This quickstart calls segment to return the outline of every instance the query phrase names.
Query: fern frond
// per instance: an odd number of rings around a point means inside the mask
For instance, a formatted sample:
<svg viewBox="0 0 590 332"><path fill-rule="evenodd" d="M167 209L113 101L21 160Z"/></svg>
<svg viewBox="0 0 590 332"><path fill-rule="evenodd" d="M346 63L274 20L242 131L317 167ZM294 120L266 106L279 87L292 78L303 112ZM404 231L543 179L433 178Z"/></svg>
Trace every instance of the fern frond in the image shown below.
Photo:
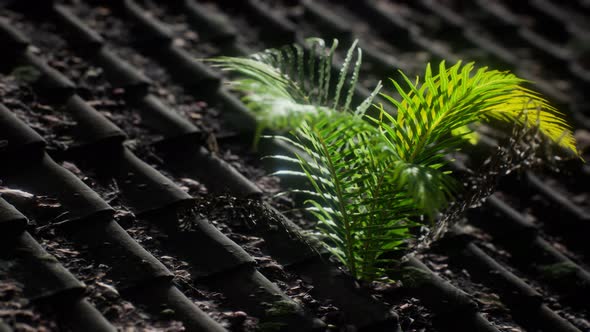
<svg viewBox="0 0 590 332"><path fill-rule="evenodd" d="M305 118L330 110L345 112L350 110L352 99L357 82L362 59L362 52L355 41L349 49L343 62L335 86L331 77L333 58L339 42L335 39L331 46L327 48L324 40L317 38L310 38L305 41L305 50L299 45L290 45L276 49L271 49L251 55L247 58L231 57L219 57L208 60L221 69L239 74L240 78L231 82L231 88L244 93L243 100L248 108L253 112L259 126L259 132L265 128L282 131L294 128ZM367 109L378 92L378 89L359 106L359 112Z"/></svg>
<svg viewBox="0 0 590 332"><path fill-rule="evenodd" d="M324 243L329 250L345 264L354 276L369 280L383 275L385 271L376 264L388 252L398 250L401 243L409 237L408 228L415 225L409 218L419 214L412 201L399 186L392 188L393 182L380 176L390 165L380 152L374 151L375 144L379 144L379 129L365 120L362 115L334 112L330 117L319 116L301 123L300 127L293 131L294 139L305 154L297 157L303 174L309 181L315 193L307 202L308 209L318 220L318 230L325 238Z"/></svg>
<svg viewBox="0 0 590 332"><path fill-rule="evenodd" d="M444 60L439 66L438 74L433 75L430 64L427 66L423 84L417 79L415 84L401 72L404 82L391 81L403 100L398 101L384 94L397 110L397 117L393 122L397 131L397 151L403 160L419 163L426 158L432 155L431 147L447 152L455 149L462 143L457 140L445 138L466 125L479 120L488 120L494 118L514 124L519 124L528 127L538 126L540 132L554 142L577 155L574 137L562 114L539 95L523 87L525 81L510 73L480 68L474 73L474 63L463 65L459 62L450 68L446 68Z"/></svg>
<svg viewBox="0 0 590 332"><path fill-rule="evenodd" d="M385 145L392 157L392 180L402 186L413 197L415 204L427 214L432 216L434 212L447 205L449 198L453 196L454 180L440 170L446 163L444 158L448 153L458 150L464 143L463 137L472 133L467 125L483 120L497 119L513 124L529 127L538 127L539 131L551 140L577 155L573 135L562 115L545 100L537 94L521 86L525 81L509 73L481 68L474 72L473 62L464 65L460 62L447 69L444 61L439 64L437 75L433 73L429 63L422 82L419 77L413 82L401 71L402 82L390 81L400 96L400 101L384 93L380 94L398 111L395 117L379 105L381 119L371 119L381 130Z"/></svg>
<svg viewBox="0 0 590 332"><path fill-rule="evenodd" d="M383 97L390 102L397 112L395 117L379 105L381 119L371 119L381 130L386 148L392 156L392 180L402 186L412 196L417 207L432 216L434 212L447 205L449 198L453 196L454 180L440 170L446 163L444 156L457 150L465 143L463 137L472 133L467 125L483 120L497 119L516 125L535 127L549 139L577 155L574 138L562 114L537 94L521 86L525 81L509 73L481 68L474 72L473 62L464 65L460 62L447 69L444 61L439 64L438 74L433 74L430 64L427 65L422 83L418 77L413 83L404 73L400 72L403 82L391 81L400 96L400 101L382 92Z"/></svg>

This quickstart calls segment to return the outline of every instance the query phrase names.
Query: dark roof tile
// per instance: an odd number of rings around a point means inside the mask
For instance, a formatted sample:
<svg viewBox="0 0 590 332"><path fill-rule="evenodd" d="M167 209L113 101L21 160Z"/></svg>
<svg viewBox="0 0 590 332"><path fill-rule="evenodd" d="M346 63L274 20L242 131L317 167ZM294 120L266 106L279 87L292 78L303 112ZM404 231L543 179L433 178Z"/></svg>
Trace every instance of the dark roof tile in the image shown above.
<svg viewBox="0 0 590 332"><path fill-rule="evenodd" d="M112 178L116 181L121 194L126 203L132 210L135 214L141 214L165 208L169 206L184 205L188 205L193 198L189 195L170 180L149 165L138 158L126 147L120 146L110 150L100 151L88 151L88 153L81 155L82 162L91 163L99 178Z"/></svg>
<svg viewBox="0 0 590 332"><path fill-rule="evenodd" d="M27 223L27 218L18 211L14 206L10 204L0 197L0 238L7 238L12 237L24 231L25 227Z"/></svg>
<svg viewBox="0 0 590 332"><path fill-rule="evenodd" d="M134 68L107 48L103 47L95 54L93 54L98 64L103 67L110 82L116 87L121 87L126 89L135 94L143 94L147 92L149 87L152 83L152 81L139 71Z"/></svg>
<svg viewBox="0 0 590 332"><path fill-rule="evenodd" d="M161 45L166 45L172 42L173 37L173 33L168 26L162 24L154 18L153 14L139 6L138 6L136 2L132 0L123 0L122 6L128 15L128 17L136 24L141 27L143 33L137 37L137 42L144 43L150 45L154 44Z"/></svg>
<svg viewBox="0 0 590 332"><path fill-rule="evenodd" d="M112 325L109 322L87 299L82 299L71 303L62 303L60 309L62 318L68 322L68 325L72 330L92 332L114 332L118 330Z"/></svg>
<svg viewBox="0 0 590 332"><path fill-rule="evenodd" d="M0 271L3 278L9 277L20 281L24 286L25 295L30 299L37 300L51 298L78 298L83 295L85 286L72 275L59 263L55 257L47 253L32 237L28 232L24 232L19 235L11 239L2 241L0 245L3 248L0 251L0 265L4 267Z"/></svg>
<svg viewBox="0 0 590 332"><path fill-rule="evenodd" d="M99 215L111 215L113 212L112 208L95 192L74 175L56 163L46 153L41 160L31 162L26 160L11 160L0 165L0 172L5 185L23 190L38 196L47 196L57 199L62 206L67 212L65 218L69 221L79 221Z"/></svg>
<svg viewBox="0 0 590 332"><path fill-rule="evenodd" d="M208 9L206 5L194 0L182 1L182 9L185 10L189 21L196 26L201 36L204 40L217 42L223 44L232 44L235 42L238 32L234 25L232 25L226 17Z"/></svg>
<svg viewBox="0 0 590 332"><path fill-rule="evenodd" d="M126 137L125 133L87 103L79 95L73 95L65 102L65 108L68 113L77 123L73 130L73 135L75 136L75 140L72 146L79 148L92 148L86 146L91 145L102 150L107 146L119 145L124 141Z"/></svg>
<svg viewBox="0 0 590 332"><path fill-rule="evenodd" d="M159 261L134 240L119 224L112 220L101 220L82 226L75 225L69 231L72 237L78 244L92 249L96 258L110 267L108 274L116 283L118 288L123 290L146 285L153 281L162 279L171 280L173 276L169 270Z"/></svg>
<svg viewBox="0 0 590 332"><path fill-rule="evenodd" d="M587 86L582 64L568 44L557 50L554 37L548 45L542 31L553 28L554 34L579 34L585 27L568 24L563 6L543 1L516 3L480 1L458 5L428 1L404 2L406 12L389 12L385 1L339 2L299 2L298 23L261 1L250 0L221 7L265 32L251 34L271 45L302 40L310 25L347 38L356 35L356 20L365 19L383 39L392 38L397 47L453 61L457 55L501 63L523 77L539 82L537 88L564 107L577 103L568 90L554 88L555 79ZM75 122L74 152L65 157L86 159L86 167L108 181L116 181L121 191L121 204L156 225L168 240L162 246L187 261L193 278L227 297L228 307L249 311L263 323L295 331L319 328L314 318L257 270L253 258L196 212L192 198L173 182L121 145L126 135L74 93L74 84L44 61L50 57L33 49L26 37L4 19L0 19L0 40L11 47L3 56L7 66L29 65L41 74L34 87L37 93L60 97ZM163 305L190 330L224 331L171 283L173 274L113 220L113 209L80 180L44 155L44 140L0 105L0 176L4 185L57 199L70 222L59 230L92 253L92 258L109 266L109 277L131 300L146 304L157 314ZM542 328L554 331L576 331L584 325L568 316L561 317L541 296L556 294L559 301L586 309L590 279L583 257L577 261L547 240L556 228L549 227L552 214L540 215L541 222L533 224L512 203L494 195L481 211L469 214L470 223L480 228L449 245L446 250L458 250L448 265L469 270L473 277L496 292L518 322L529 328ZM153 82L135 67L116 55L116 45L111 45L69 10L82 3L69 6L55 5L49 20L59 21L72 46L104 69L112 86L125 89L128 103L140 109L143 124L164 138L155 146L165 162L157 167L204 182L209 190L258 197L261 191L243 175L204 148L200 129L147 91ZM346 315L344 321L369 330L396 329L397 317L386 303L373 297L299 237L300 228L262 202L265 220L241 232L263 238L263 250L290 272L311 283L310 295L331 301ZM136 48L154 58L187 88L185 93L220 102L224 119L242 133L251 134L256 128L255 120L236 96L219 86L221 76L194 58L189 49L174 44L175 31L162 22L156 12L148 13L142 1L129 1L102 4L124 19L123 26L135 27ZM81 298L82 285L43 251L24 229L27 219L0 197L0 237L9 241L0 242L0 266L12 266L8 276L21 278L32 297L69 298L74 327L92 326L96 331L112 331L113 327L91 306ZM419 296L445 327L457 330L498 331L493 311L477 304L451 280L447 282L415 258L410 258L408 265L423 277L408 273L403 289L407 296ZM231 16L215 15L214 7L189 0L171 4L197 28L200 36L229 51L244 54L255 39L245 46L242 32ZM547 210L566 211L576 229L588 219L586 211L568 198L529 178L528 194L537 193ZM374 72L397 64L397 55L390 57L374 43L369 43L367 61ZM37 22L49 6L20 8ZM350 22L331 10L335 5L354 13ZM559 233L568 244L579 244L581 234ZM511 261L504 261L494 245L509 249ZM293 309L276 317L273 303ZM477 232L495 236L485 247ZM356 91L357 99L369 94L363 86ZM431 30L433 18L445 33ZM471 275L460 286L472 289ZM522 22L522 15L531 16L530 24ZM540 66L544 69L533 74L532 67ZM588 251L575 246L576 253ZM473 46L481 53L470 53ZM484 15L469 15L482 10ZM282 146L271 143L272 150ZM28 274L33 268L39 275ZM38 277L52 275L45 281Z"/></svg>
<svg viewBox="0 0 590 332"><path fill-rule="evenodd" d="M157 283L152 285L148 288L135 291L131 291L128 295L132 298L148 305L154 312L162 312L162 304L166 304L169 309L172 309L172 314L175 319L181 320L188 331L202 331L221 332L226 331L226 329L206 315L196 304L189 300L174 286L168 283Z"/></svg>
<svg viewBox="0 0 590 332"><path fill-rule="evenodd" d="M30 40L23 34L19 31L10 23L8 19L4 18L0 18L0 40L2 40L4 44L5 49L12 55L19 54L25 51L30 44Z"/></svg>
<svg viewBox="0 0 590 332"><path fill-rule="evenodd" d="M7 109L4 105L0 104L0 156L5 157L9 155L30 158L34 156L39 157L42 155L46 143L40 135L17 118L11 111Z"/></svg>
<svg viewBox="0 0 590 332"><path fill-rule="evenodd" d="M182 211L167 209L156 212L145 218L161 227L175 244L175 251L191 264L194 278L214 278L221 273L230 274L236 269L245 265L254 266L254 259L239 246L228 238L217 229L194 208Z"/></svg>
<svg viewBox="0 0 590 332"><path fill-rule="evenodd" d="M142 121L145 125L155 129L159 133L163 135L165 139L176 139L181 137L181 140L187 141L194 145L203 141L203 134L199 128L183 117L175 110L167 106L158 98L151 94L147 94L134 101L142 116Z"/></svg>
<svg viewBox="0 0 590 332"><path fill-rule="evenodd" d="M39 71L40 75L38 79L33 83L39 87L39 91L43 93L48 97L56 99L60 99L68 97L74 93L76 86L71 80L50 66L39 56L29 49L20 55L25 64L33 66Z"/></svg>
<svg viewBox="0 0 590 332"><path fill-rule="evenodd" d="M68 10L66 6L57 4L53 7L57 15L56 15L68 29L68 38L72 44L76 45L85 50L85 52L95 52L103 46L104 42L103 38L93 30L88 28L82 21Z"/></svg>

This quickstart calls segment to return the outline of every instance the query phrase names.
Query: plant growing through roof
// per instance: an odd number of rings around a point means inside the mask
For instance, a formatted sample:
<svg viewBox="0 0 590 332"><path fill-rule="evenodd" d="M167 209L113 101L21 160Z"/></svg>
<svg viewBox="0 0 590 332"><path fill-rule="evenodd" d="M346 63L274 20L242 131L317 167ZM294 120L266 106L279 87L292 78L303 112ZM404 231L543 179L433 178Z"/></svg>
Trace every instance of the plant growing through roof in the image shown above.
<svg viewBox="0 0 590 332"><path fill-rule="evenodd" d="M562 115L539 95L523 87L525 81L510 73L484 68L475 69L473 63L464 64L460 62L450 67L442 61L435 72L428 63L424 76L413 81L400 71L402 81L390 80L399 97L381 93L388 105L371 105L381 89L381 82L366 99L353 108L352 103L362 60L362 52L355 42L348 50L338 74L332 75L333 58L337 45L336 39L329 48L320 38L308 39L305 48L295 45L263 51L246 58L222 57L211 59L216 65L239 74L231 83L235 89L244 92L244 101L258 121L257 138L265 127L286 134L275 136L301 151L295 156L271 156L297 165L299 170L279 170L274 174L304 177L311 185L297 190L312 197L305 202L307 210L316 217L318 233L324 245L359 279L373 280L387 275L391 266L391 253L400 250L411 235L410 228L436 218L437 213L446 207L459 189L458 183L447 169L447 154L461 149L465 136L473 132L467 125L480 121L496 120L527 128L534 127L546 138L577 155L574 138ZM375 107L377 116L366 114L369 107Z"/></svg>

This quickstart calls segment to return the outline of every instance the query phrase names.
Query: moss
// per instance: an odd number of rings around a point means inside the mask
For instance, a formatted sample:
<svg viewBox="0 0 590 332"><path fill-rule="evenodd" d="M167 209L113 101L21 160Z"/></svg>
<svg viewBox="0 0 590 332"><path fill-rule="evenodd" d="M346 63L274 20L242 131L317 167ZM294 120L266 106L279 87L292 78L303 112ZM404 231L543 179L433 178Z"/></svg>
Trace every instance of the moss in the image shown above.
<svg viewBox="0 0 590 332"><path fill-rule="evenodd" d="M50 254L43 254L36 256L36 258L42 261L43 261L51 263L59 263L59 262L56 257Z"/></svg>
<svg viewBox="0 0 590 332"><path fill-rule="evenodd" d="M168 309L164 309L160 312L160 316L161 315L165 317L170 317L175 315L175 311L172 309L166 308Z"/></svg>
<svg viewBox="0 0 590 332"><path fill-rule="evenodd" d="M423 270L413 267L405 267L402 272L401 279L404 286L411 288L418 288L422 286L431 282L432 278L431 274Z"/></svg>
<svg viewBox="0 0 590 332"><path fill-rule="evenodd" d="M39 70L32 66L19 66L14 69L11 73L12 77L13 76L19 81L30 84L34 83L39 80L42 74Z"/></svg>
<svg viewBox="0 0 590 332"><path fill-rule="evenodd" d="M292 301L282 299L271 303L265 303L269 306L265 311L266 316L271 317L281 317L288 316L296 314L300 311L300 307L296 303Z"/></svg>
<svg viewBox="0 0 590 332"><path fill-rule="evenodd" d="M542 265L538 267L539 272L543 278L551 280L555 280L567 278L577 273L578 269L577 269L576 265L570 262L562 262L554 264L546 265Z"/></svg>
<svg viewBox="0 0 590 332"><path fill-rule="evenodd" d="M265 314L263 320L258 324L257 331L281 331L289 324L285 322L290 317L300 314L301 309L294 301L280 299L270 303L266 302L262 304L266 306Z"/></svg>
<svg viewBox="0 0 590 332"><path fill-rule="evenodd" d="M280 331L285 327L288 325L286 323L276 322L261 322L263 323L259 323L256 330L262 332Z"/></svg>

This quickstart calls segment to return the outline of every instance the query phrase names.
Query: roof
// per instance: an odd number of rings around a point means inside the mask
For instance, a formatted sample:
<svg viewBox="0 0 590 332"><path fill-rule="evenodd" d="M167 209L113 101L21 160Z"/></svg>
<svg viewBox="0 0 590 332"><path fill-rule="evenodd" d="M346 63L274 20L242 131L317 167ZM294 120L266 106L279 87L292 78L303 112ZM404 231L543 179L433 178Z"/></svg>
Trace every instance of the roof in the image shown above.
<svg viewBox="0 0 590 332"><path fill-rule="evenodd" d="M267 330L296 331L338 329L348 326L369 331L390 330L516 331L521 330L588 331L590 276L585 235L590 230L588 206L588 166L571 162L562 174L529 171L522 177L510 176L482 207L468 211L468 225L455 228L436 246L409 259L402 268L400 285L360 285L304 237L299 215L278 212L293 202L267 199L267 193L279 190L275 179L265 176L264 166L248 148L255 123L238 97L222 85L223 75L197 59L218 54L238 55L315 36L348 40L359 37L372 75L396 67L412 74L427 61L471 59L514 72L537 83L536 87L572 118L580 136L589 129L584 92L589 83L586 16L590 10L582 0L563 4L547 0L520 2L503 1L462 3L428 1L286 1L278 3L263 1L222 2L172 1L166 5L146 1L14 1L0 8L1 77L0 89L0 331L63 329L105 331L129 329L210 331ZM360 97L370 91L363 86L355 91ZM276 141L263 149L283 149Z"/></svg>

